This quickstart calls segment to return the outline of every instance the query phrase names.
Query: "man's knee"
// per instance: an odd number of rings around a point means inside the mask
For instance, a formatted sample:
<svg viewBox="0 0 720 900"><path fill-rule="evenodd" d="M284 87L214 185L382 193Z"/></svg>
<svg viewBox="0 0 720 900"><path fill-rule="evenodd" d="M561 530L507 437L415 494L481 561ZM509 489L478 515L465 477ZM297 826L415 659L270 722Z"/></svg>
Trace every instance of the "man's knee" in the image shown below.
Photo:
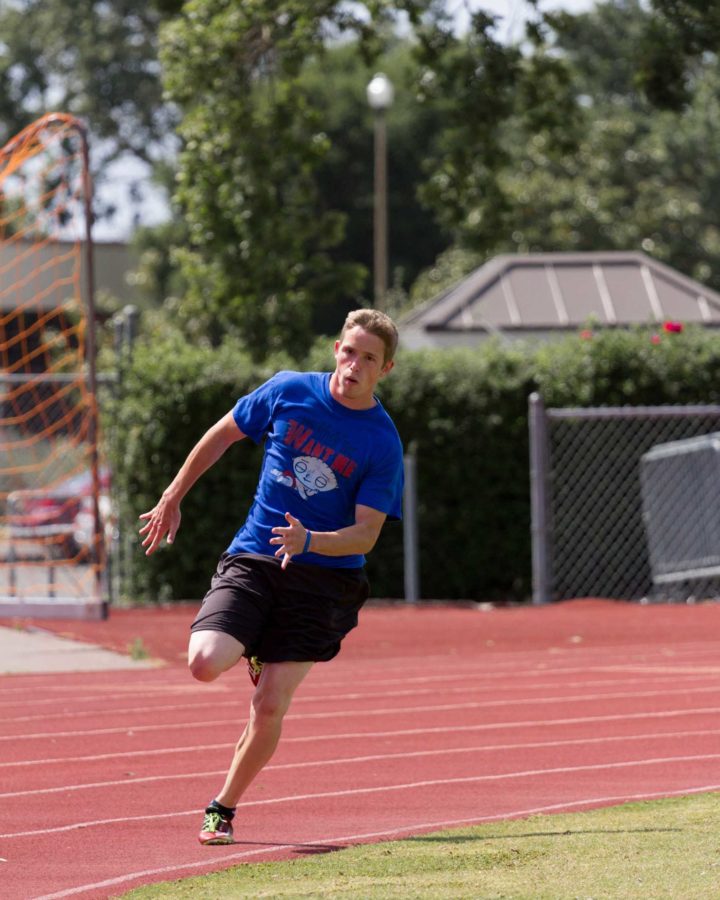
<svg viewBox="0 0 720 900"><path fill-rule="evenodd" d="M282 720L289 706L289 702L290 698L286 697L284 693L271 690L265 690L261 687L256 690L251 703L252 714L255 721L278 722Z"/></svg>
<svg viewBox="0 0 720 900"><path fill-rule="evenodd" d="M224 670L218 666L217 662L213 659L212 655L207 653L199 649L196 653L189 654L188 663L191 673L195 679L204 682L210 682L216 679Z"/></svg>
<svg viewBox="0 0 720 900"><path fill-rule="evenodd" d="M296 689L311 668L312 662L306 663L288 663L266 664L263 672L263 676L253 696L251 707L253 717L256 722L261 721L277 724L281 722L290 706Z"/></svg>
<svg viewBox="0 0 720 900"><path fill-rule="evenodd" d="M228 635L218 632L209 631L192 633L188 650L188 665L194 678L203 682L210 682L214 680L225 671L237 663L241 657L244 649L242 644Z"/></svg>

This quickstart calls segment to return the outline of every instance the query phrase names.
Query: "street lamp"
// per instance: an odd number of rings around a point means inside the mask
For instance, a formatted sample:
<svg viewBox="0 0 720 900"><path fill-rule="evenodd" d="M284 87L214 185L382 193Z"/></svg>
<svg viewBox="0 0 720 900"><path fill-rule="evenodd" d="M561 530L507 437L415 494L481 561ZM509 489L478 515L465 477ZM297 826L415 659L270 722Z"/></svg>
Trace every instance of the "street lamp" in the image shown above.
<svg viewBox="0 0 720 900"><path fill-rule="evenodd" d="M376 73L366 88L367 100L374 113L374 295L375 307L380 309L384 308L388 282L387 192L387 142L385 112L392 104L394 97L393 85L384 73Z"/></svg>

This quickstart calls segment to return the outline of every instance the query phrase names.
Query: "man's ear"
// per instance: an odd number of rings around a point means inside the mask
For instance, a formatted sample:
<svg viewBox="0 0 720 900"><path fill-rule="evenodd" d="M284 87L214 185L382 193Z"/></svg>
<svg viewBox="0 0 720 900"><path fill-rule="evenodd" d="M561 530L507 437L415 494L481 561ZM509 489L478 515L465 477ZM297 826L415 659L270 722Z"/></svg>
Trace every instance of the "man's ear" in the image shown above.
<svg viewBox="0 0 720 900"><path fill-rule="evenodd" d="M391 371L394 366L394 360L390 360L381 368L381 376L385 376Z"/></svg>

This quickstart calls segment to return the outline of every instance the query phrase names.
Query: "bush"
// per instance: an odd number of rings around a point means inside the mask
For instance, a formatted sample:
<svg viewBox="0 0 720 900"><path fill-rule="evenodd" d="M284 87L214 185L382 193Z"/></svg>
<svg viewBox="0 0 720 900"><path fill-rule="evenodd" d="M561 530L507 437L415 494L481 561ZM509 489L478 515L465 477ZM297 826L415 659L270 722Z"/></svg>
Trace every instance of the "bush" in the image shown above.
<svg viewBox="0 0 720 900"><path fill-rule="evenodd" d="M708 331L689 329L679 334L644 329L577 335L543 346L491 342L475 350L401 352L395 370L380 384L379 395L397 425L406 448L414 447L418 459L420 576L423 598L518 600L529 597L531 564L527 399L532 390L540 390L547 406L643 405L720 402L720 339ZM116 401L106 409L106 428L125 535L136 532L138 514L151 508L204 431L231 408L237 398L293 362L280 356L258 366L230 342L217 349L191 348L176 338L137 347ZM263 451L246 441L207 472L183 502L183 524L172 550L146 558L135 540L122 562L124 594L136 600L198 599L204 594L219 554L227 546L251 504ZM402 526L388 523L367 563L374 597L403 597ZM303 369L331 369L332 355L326 342L314 348Z"/></svg>
<svg viewBox="0 0 720 900"><path fill-rule="evenodd" d="M171 551L164 549L146 558L138 541L133 538L139 528L138 516L153 507L182 464L191 448L208 428L232 408L236 398L258 386L275 371L275 367L254 366L236 345L226 344L218 350L190 347L177 338L147 346L137 345L131 364L123 373L118 397L108 408L105 424L122 532L125 537L121 552L122 595L141 601L162 601L202 598L219 555L229 543L252 502L262 450L247 440L239 452L230 452L204 475L200 483L186 495L182 505L183 523ZM287 360L277 359L277 368L290 366Z"/></svg>

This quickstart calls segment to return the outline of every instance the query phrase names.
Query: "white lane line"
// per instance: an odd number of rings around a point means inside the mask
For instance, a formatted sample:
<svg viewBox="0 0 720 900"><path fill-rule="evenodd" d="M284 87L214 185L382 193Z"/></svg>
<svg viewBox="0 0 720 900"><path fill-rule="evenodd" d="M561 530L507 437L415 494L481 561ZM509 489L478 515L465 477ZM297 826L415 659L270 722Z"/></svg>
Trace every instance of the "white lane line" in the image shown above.
<svg viewBox="0 0 720 900"><path fill-rule="evenodd" d="M518 671L516 658L508 662L508 668L501 667L494 657L483 656L480 668L474 664L452 663L452 672L442 675L441 670L447 670L448 662L447 657L438 657L438 674L413 676L406 674L414 670L407 660L400 662L405 677L395 678L388 675L375 679L362 672L361 679L364 685L382 688L388 685L444 681L455 681L460 677L475 677L504 682L508 673L512 673L515 678L535 678L539 675L556 675L560 683L564 684L564 676L571 673L608 672L645 672L647 666L662 666L660 670L669 674L676 669L666 667L669 662L678 663L676 650L669 654L664 650L654 659L635 663L623 652L621 664L615 665L602 654L605 664L557 665L544 662L529 664L523 652L524 662L522 670ZM163 686L173 693L189 693L215 691L219 693L235 692L239 686L225 681L211 686L195 684L184 670L178 670L178 677L170 681L157 682L154 678L155 672L143 671L143 684L148 685L151 679L152 687L139 694L136 685L111 684L95 685L98 692L95 699L106 699L107 693L141 696L163 692ZM352 668L346 665L348 680L329 679L319 671L310 677L314 679L303 686L302 690L319 688L336 690L357 685L358 677L352 674ZM717 673L717 644L710 645L708 666L699 666L696 651L683 647L695 662L680 670L678 674L696 675ZM76 702L71 686L54 683L43 687L44 691L67 692L66 698L56 697L29 701L29 704L56 703L61 699ZM0 688L0 697L12 694L27 696L28 686L17 688ZM421 670L425 674L434 667L424 659ZM573 661L577 661L578 649L569 651L575 655ZM335 675L340 666L336 664L337 668L330 675ZM387 672L387 665L385 661L382 668ZM13 705L13 701L9 701L3 705ZM513 651L515 656L522 651ZM92 700L91 696L81 700Z"/></svg>
<svg viewBox="0 0 720 900"><path fill-rule="evenodd" d="M665 697L688 693L687 687L673 689L640 691L625 691L559 696L504 698L455 704L425 705L399 708L395 707L364 710L354 709L319 712L304 712L295 716L291 714L284 718L319 719L379 715L397 715L408 713L449 711L459 709L483 709L527 705L549 705L580 702L584 704L597 701ZM204 710L210 703L198 704L177 704L154 708L136 707L108 710L107 715L116 716L122 714L148 712L157 713L169 711L185 711L200 708ZM67 711L54 714L9 718L4 721L17 723L55 718L69 718ZM706 686L693 686L692 693L720 693L720 682ZM237 699L211 703L213 709L228 706L237 707ZM97 711L82 711L73 715L73 719L98 715ZM346 699L378 699L368 695L347 695ZM468 693L467 688L446 689L446 693ZM10 740L23 735L1 736L0 740ZM416 696L415 690L401 693ZM381 699L392 696L392 692L387 692ZM438 691L427 691L435 695Z"/></svg>
<svg viewBox="0 0 720 900"><path fill-rule="evenodd" d="M211 698L199 697L197 703L176 703L153 706L141 706L107 707L100 711L93 709L64 711L26 716L4 716L3 722L44 722L49 719L90 718L102 715L125 715L129 713L159 713L193 709L205 709L209 704ZM357 691L345 694L329 694L310 697L301 695L293 700L293 707L309 703L347 702L362 700L385 700L391 697L417 697L430 694L435 697L439 690L435 687L419 688L371 693ZM522 703L544 703L601 698L609 695L580 693L559 698L543 697L499 698L485 702L490 706L499 706ZM597 681L532 684L532 690L545 690L560 687L567 689L582 689L619 684L616 679L598 679ZM684 687L674 690L655 691L655 694L686 693L720 690L720 681L706 686L692 684L691 681L708 681L703 675L683 680ZM662 684L669 681L676 686L679 682L677 675L642 679L644 684ZM474 689L465 683L460 687L443 688L443 695L473 693ZM213 707L238 706L238 699L212 700ZM523 685L516 685L506 689L515 692L529 689ZM610 695L614 697L638 697L637 692ZM495 697L505 689L493 688L492 692Z"/></svg>
<svg viewBox="0 0 720 900"><path fill-rule="evenodd" d="M720 758L720 753L682 756L664 757L549 768L441 779L429 779L413 782L292 795L242 802L242 809L322 799L394 792L460 784L476 784L526 778L574 774L580 772L611 770L714 760ZM34 836L70 831L76 829L122 823L165 819L169 816L199 815L197 809L91 821L22 832L0 834L0 839Z"/></svg>
<svg viewBox="0 0 720 900"><path fill-rule="evenodd" d="M530 689L574 685L566 683L564 675L580 673L586 675L591 672L603 673L626 672L640 674L649 673L701 678L705 675L714 675L720 670L717 665L698 665L699 660L678 670L675 665L666 665L669 661L664 655L660 661L631 664L624 655L622 664L587 665L552 668L544 664L533 669L526 665L520 673L516 668L501 672L495 665L491 670L486 667L453 665L451 671L444 674L413 676L407 674L401 678L384 677L376 680L363 675L361 680L365 686L383 688L396 684L435 683L445 681L457 681L458 677L482 679L486 681L506 681L508 674L513 673L513 685L498 684L500 690L524 690L523 683L517 679L530 679L531 683L524 686ZM69 691L66 697L47 697L22 701L23 708L56 704L64 699L71 703L102 701L110 691L114 696L126 694L131 697L162 695L170 693L202 696L202 703L207 703L209 693L237 695L238 685L227 680L211 686L187 683L188 676L182 671L182 683L164 682L158 687L156 680L145 691L138 691L138 685L100 685L98 693L78 698L71 693L79 687L75 684L62 688ZM346 681L321 679L315 676L315 680L303 686L304 693L297 696L295 702L319 702L334 698L338 690L345 690L350 684L354 689L358 682L357 676ZM335 691L331 697L310 693L317 689ZM538 676L556 676L553 682L536 683ZM11 718L3 717L5 721L30 721L32 716ZM26 698L27 687L10 689ZM18 705L10 701L0 707ZM441 668L447 671L447 658ZM428 672L428 666L423 664L423 672ZM716 652L709 662L715 662ZM578 688L586 682L576 682ZM251 689L248 681L248 697ZM0 696L4 693L0 688Z"/></svg>
<svg viewBox="0 0 720 900"><path fill-rule="evenodd" d="M75 705L81 703L95 703L106 704L111 699L117 699L121 697L143 698L164 697L175 694L188 695L197 695L217 693L226 695L232 690L231 686L226 684L201 686L193 681L189 680L183 684L165 685L160 687L150 686L145 686L141 689L137 687L131 690L119 690L108 693L101 692L90 694L77 695L70 692L63 696L50 695L44 690L44 696L40 697L27 699L27 689L14 700L5 700L0 703L0 708L5 709L20 706L24 708L51 706L57 706L64 703ZM211 689L206 693L206 687Z"/></svg>
<svg viewBox="0 0 720 900"><path fill-rule="evenodd" d="M615 735L557 740L496 744L485 744L477 747L445 748L362 756L268 765L264 770L293 768L375 760L471 752L489 752L493 751L595 744L642 740L660 740L707 736L720 734L720 729L666 732L645 732L637 734ZM234 742L193 745L129 751L70 757L60 757L0 763L0 769L4 769L58 764L81 763L154 757L177 754L189 754L207 750L227 750L236 746ZM368 743L383 737L410 734L414 735L439 733L448 734L448 728L431 728L397 732L365 732L358 734L333 736L336 741L348 737L361 738ZM453 733L479 730L483 726L462 726L452 728ZM286 738L282 744L290 743L294 739Z"/></svg>
<svg viewBox="0 0 720 900"><path fill-rule="evenodd" d="M432 728L405 729L375 733L387 736L421 734L434 731L443 732L451 728L455 730L478 730L483 731L535 727L548 727L641 719L659 719L683 716L720 714L720 707L694 708L636 712L595 716L567 717L552 719L505 721L476 724L467 726L449 725ZM228 719L200 721L195 720L181 723L137 726L127 726L101 729L61 732L56 731L0 737L0 741L5 740L36 739L44 740L62 737L82 737L186 729L196 730L201 727L228 726ZM305 736L283 736L283 743L359 738L365 739L369 732L360 732L317 734ZM305 716L286 715L284 722L290 719L304 720Z"/></svg>
<svg viewBox="0 0 720 900"><path fill-rule="evenodd" d="M445 757L462 754L475 754L522 749L558 748L564 746L586 746L593 744L631 742L672 738L676 739L720 734L720 729L707 731L667 733L659 735L654 733L623 736L611 736L595 738L493 745L438 749L344 757L287 763L271 764L265 767L264 772L346 765L355 765L371 762L439 756ZM0 798L8 798L106 788L153 782L171 782L226 775L226 767L220 770L183 773L170 773L98 782L66 785L0 793ZM216 749L218 745L208 745L205 749Z"/></svg>
<svg viewBox="0 0 720 900"><path fill-rule="evenodd" d="M559 644L564 640L559 638L555 644L536 649L529 649L520 645L502 650L487 647L481 641L471 655L486 665L489 672L492 668L503 674L518 674L527 669L534 671L563 671L566 667L572 669L582 664L593 666L601 664L659 662L677 661L686 657L693 661L705 657L711 662L716 662L720 641L674 643L670 649L658 644L636 645L593 645L582 642ZM421 671L446 668L449 663L454 664L448 655L432 657L419 656L367 657L352 659L347 654L339 660L332 672L333 676L364 672L375 664L380 665L383 673L403 673L416 668ZM466 650L459 654L465 659L469 658ZM568 631L567 641L573 635Z"/></svg>
<svg viewBox="0 0 720 900"><path fill-rule="evenodd" d="M653 674L667 673L669 675L690 675L698 677L708 674L716 675L720 673L720 665L714 664L690 666L664 665L657 663L649 663L645 665L613 665L603 666L602 670L607 672Z"/></svg>
<svg viewBox="0 0 720 900"><path fill-rule="evenodd" d="M484 643L478 647L477 658L483 664L480 669L473 663L452 662L453 674L476 671L491 679L502 680L508 672L515 676L534 675L539 672L552 673L599 671L607 670L608 666L587 662L582 665L566 666L566 662L577 663L579 654L598 656L612 667L610 655L616 653L621 664L633 666L633 654L641 654L643 658L637 662L648 662L647 656L657 663L677 662L681 656L689 656L695 661L702 652L707 652L709 665L717 660L718 642L682 642L669 651L655 644L639 644L599 646L582 644L565 647L556 646L534 650L520 648L497 651L485 648ZM406 678L395 679L387 675L377 679L367 676L367 666L376 660L368 658L350 659L346 656L335 662L331 672L318 671L314 678L322 677L325 687L343 686L345 682L336 678L341 672L347 675L350 683L356 683L357 677L353 670L362 671L362 681L380 685L395 681L404 682ZM420 672L442 671L448 667L448 655L428 656L398 656L382 660L383 673L389 673L396 670L405 674L416 669ZM28 687L35 686L48 691L67 691L72 689L66 684L57 684L57 677L43 682L42 676L32 675L22 679L32 679L32 685L25 684L21 687L0 687L0 697L12 694L27 695ZM131 675L145 683L151 678L153 684L176 685L176 679L157 682L154 675L167 676L167 671L144 670L140 672L126 674L125 681ZM110 692L132 692L134 687L116 682L93 686L98 690ZM189 678L184 669L178 668L178 678ZM517 659L521 654L524 666L518 670ZM426 678L431 681L440 676L434 675ZM573 657L567 660L558 658L566 655Z"/></svg>
<svg viewBox="0 0 720 900"><path fill-rule="evenodd" d="M488 673L476 669L444 675L389 679L373 683L378 687L377 691L357 691L358 680L352 681L352 690L336 685L331 694L306 692L295 697L295 703L320 703L336 699L339 693L344 697L357 699L418 693L424 694L437 693L437 682L478 681L487 682ZM518 680L493 686L492 691L545 690L549 688L583 688L622 683L625 679L612 678L584 679L577 681L569 681L564 677L549 681L538 681L536 674L528 685ZM220 690L214 684L208 692L205 686L193 685L185 688L168 691L165 687L156 690L140 691L128 691L127 696L136 699L164 698L169 693L191 694L193 699L198 698L198 705L205 704L213 693L227 695L231 689ZM56 706L60 703L107 703L108 697L104 694L89 694L80 698L69 693L67 697L45 697L31 700L19 699L12 703L0 704L0 709L22 705L23 709L35 707ZM671 681L678 673L670 672L643 679L644 683ZM139 706L119 707L114 712L126 712L143 708ZM688 679L703 679L703 673L687 672ZM409 685L404 689L385 690L388 685ZM76 715L96 715L96 710L77 711ZM4 721L22 721L30 716L21 718L4 716ZM328 685L313 685L317 689L328 690ZM366 679L362 681L364 687L373 686ZM119 690L116 694L125 697L127 693ZM248 699L251 695L251 689L248 681ZM414 686L428 684L427 688ZM456 692L467 688L457 687ZM236 692L232 691L233 697L237 699Z"/></svg>
<svg viewBox="0 0 720 900"><path fill-rule="evenodd" d="M717 791L720 785L708 785L700 787L691 787L672 791L588 798L563 804L555 804L505 812L496 815L439 820L405 825L387 830L313 839L302 846L322 846L342 843L368 841L381 838L402 837L411 838L416 834L433 830L519 818L546 813L556 813L573 808L596 805L609 805L619 803ZM61 891L36 897L32 900L60 900L65 897L74 896L93 890L112 887L140 878L176 875L182 872L190 873L209 866L214 868L218 863L200 861L137 871L102 881L78 886ZM296 848L297 842L229 854L222 858L222 867L228 862Z"/></svg>

